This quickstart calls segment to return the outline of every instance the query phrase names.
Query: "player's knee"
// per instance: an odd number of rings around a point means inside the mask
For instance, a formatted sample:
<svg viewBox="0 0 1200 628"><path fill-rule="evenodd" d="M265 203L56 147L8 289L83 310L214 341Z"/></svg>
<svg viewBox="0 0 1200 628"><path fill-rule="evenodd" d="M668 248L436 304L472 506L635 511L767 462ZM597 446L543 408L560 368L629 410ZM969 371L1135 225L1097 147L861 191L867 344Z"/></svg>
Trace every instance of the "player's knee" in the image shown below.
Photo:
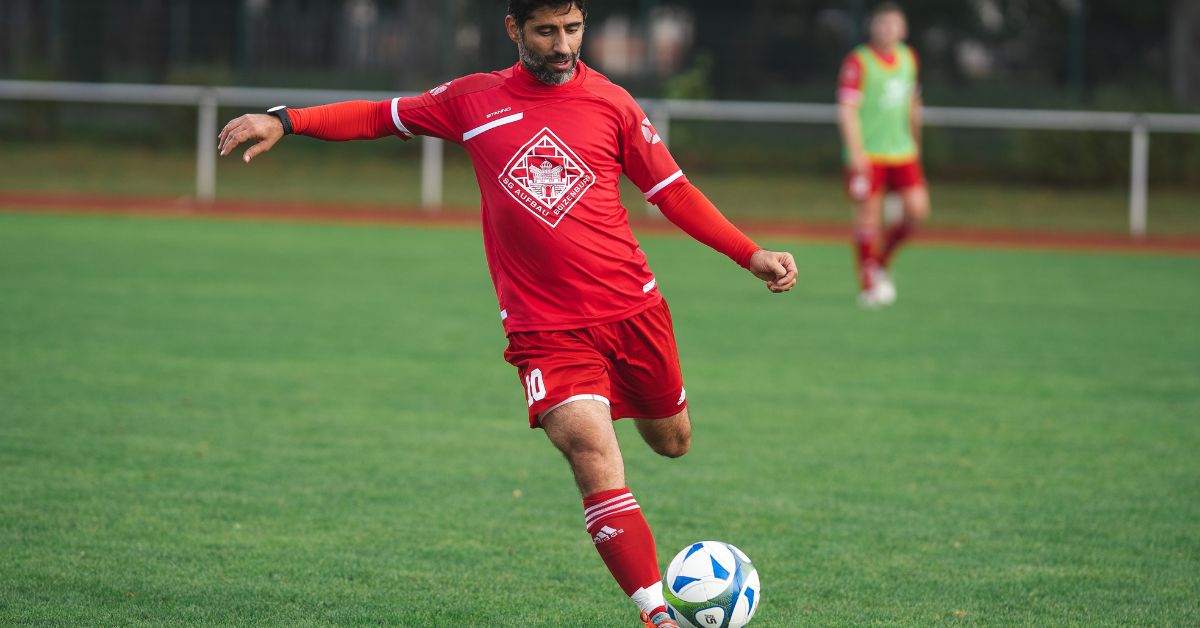
<svg viewBox="0 0 1200 628"><path fill-rule="evenodd" d="M577 442L562 450L563 455L574 468L602 468L622 464L619 452L610 451L609 448L599 446L593 443Z"/></svg>
<svg viewBox="0 0 1200 628"><path fill-rule="evenodd" d="M691 441L690 428L672 433L666 437L659 440L652 444L652 449L660 455L670 458L678 458L684 455L690 450Z"/></svg>
<svg viewBox="0 0 1200 628"><path fill-rule="evenodd" d="M929 216L931 211L929 197L924 194L920 194L908 199L905 208L905 212L909 219L918 222L925 221Z"/></svg>
<svg viewBox="0 0 1200 628"><path fill-rule="evenodd" d="M686 454L690 449L690 435L673 441L666 447L658 451L659 454L669 458L679 458Z"/></svg>
<svg viewBox="0 0 1200 628"><path fill-rule="evenodd" d="M876 227L880 224L881 220L880 212L861 210L854 212L854 223L856 226L869 228L872 227Z"/></svg>

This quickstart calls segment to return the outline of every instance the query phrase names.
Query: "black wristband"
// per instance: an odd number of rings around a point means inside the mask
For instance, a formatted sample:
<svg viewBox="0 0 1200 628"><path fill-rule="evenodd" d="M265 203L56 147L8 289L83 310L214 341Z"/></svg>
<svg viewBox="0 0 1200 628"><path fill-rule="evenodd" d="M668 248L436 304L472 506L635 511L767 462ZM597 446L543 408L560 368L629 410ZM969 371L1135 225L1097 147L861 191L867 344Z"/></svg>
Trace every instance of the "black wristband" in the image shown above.
<svg viewBox="0 0 1200 628"><path fill-rule="evenodd" d="M290 117L287 112L287 106L281 105L272 108L268 110L268 113L278 118L281 122L283 129L284 135L288 135L293 134L294 130Z"/></svg>

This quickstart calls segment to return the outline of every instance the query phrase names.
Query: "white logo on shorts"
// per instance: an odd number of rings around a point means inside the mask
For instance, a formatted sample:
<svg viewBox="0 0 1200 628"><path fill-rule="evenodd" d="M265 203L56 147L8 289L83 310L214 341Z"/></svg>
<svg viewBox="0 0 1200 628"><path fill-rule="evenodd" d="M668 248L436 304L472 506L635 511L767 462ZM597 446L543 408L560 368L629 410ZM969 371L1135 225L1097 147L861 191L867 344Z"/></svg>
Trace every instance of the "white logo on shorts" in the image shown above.
<svg viewBox="0 0 1200 628"><path fill-rule="evenodd" d="M677 406L682 405L686 399L686 389L681 389L681 393L679 398L677 402Z"/></svg>

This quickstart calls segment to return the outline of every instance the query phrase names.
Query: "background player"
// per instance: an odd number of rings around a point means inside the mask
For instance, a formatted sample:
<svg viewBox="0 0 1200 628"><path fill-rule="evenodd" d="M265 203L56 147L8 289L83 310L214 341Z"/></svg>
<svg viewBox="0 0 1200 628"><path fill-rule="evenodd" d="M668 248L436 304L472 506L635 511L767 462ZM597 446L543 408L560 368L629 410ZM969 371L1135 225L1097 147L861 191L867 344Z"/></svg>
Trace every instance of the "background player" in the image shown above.
<svg viewBox="0 0 1200 628"><path fill-rule="evenodd" d="M839 125L845 147L847 192L855 204L854 240L860 289L859 302L868 308L891 304L896 299L896 291L888 270L896 251L912 232L916 223L927 218L930 209L929 198L919 156L921 128L921 102L918 84L918 65L916 56L903 41L907 36L907 22L902 10L896 3L884 2L873 9L869 18L870 42L857 47L844 60L840 73L838 95ZM903 214L899 221L884 232L882 212L884 193L893 189L901 195Z"/></svg>
<svg viewBox="0 0 1200 628"><path fill-rule="evenodd" d="M505 26L518 51L519 63L504 71L467 76L441 85L418 97L376 102L360 101L238 117L221 130L219 150L225 156L243 141L258 141L243 154L247 163L290 132L334 141L424 134L462 144L474 163L482 199L481 217L486 254L509 344L504 357L515 366L524 385L530 427L540 427L568 461L582 496L586 530L616 581L638 606L648 627L675 626L665 609L653 535L625 481L623 460L611 421L632 416L643 439L659 454L676 458L689 450L691 429L670 315L619 201L619 177L626 174L665 216L696 239L729 256L778 293L793 288L797 270L790 254L763 250L731 224L684 176L651 124L628 93L579 61L587 9L584 0L510 0Z"/></svg>

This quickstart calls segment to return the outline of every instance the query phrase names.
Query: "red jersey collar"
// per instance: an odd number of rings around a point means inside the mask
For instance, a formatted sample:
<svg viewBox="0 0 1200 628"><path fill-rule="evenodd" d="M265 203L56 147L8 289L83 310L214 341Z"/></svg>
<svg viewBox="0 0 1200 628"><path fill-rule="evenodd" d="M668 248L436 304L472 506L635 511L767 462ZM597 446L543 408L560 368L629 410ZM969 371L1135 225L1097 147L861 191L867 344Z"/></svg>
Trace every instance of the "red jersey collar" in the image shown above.
<svg viewBox="0 0 1200 628"><path fill-rule="evenodd" d="M880 62L885 66L890 67L896 64L898 57L898 47L894 47L890 52L886 52L877 47L873 44L868 43L868 47Z"/></svg>
<svg viewBox="0 0 1200 628"><path fill-rule="evenodd" d="M570 81L561 85L547 85L535 77L525 68L523 62L519 61L514 66L513 73L522 85L530 90L545 93L552 93L575 89L581 86L590 70L581 59L577 64L575 75Z"/></svg>

